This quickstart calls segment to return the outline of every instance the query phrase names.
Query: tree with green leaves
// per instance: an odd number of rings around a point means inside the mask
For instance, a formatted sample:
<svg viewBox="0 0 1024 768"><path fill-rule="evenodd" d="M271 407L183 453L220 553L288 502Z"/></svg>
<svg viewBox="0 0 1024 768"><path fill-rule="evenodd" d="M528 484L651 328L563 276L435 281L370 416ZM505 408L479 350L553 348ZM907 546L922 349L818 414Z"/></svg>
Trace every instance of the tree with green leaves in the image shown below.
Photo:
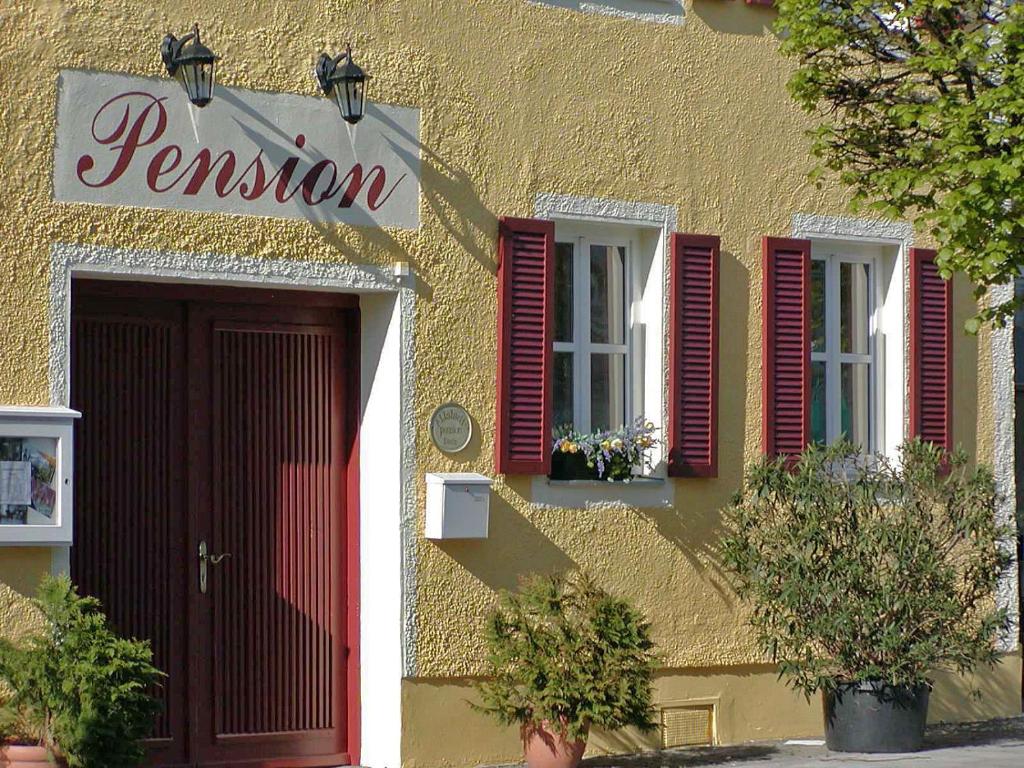
<svg viewBox="0 0 1024 768"><path fill-rule="evenodd" d="M799 62L789 87L797 102L818 121L813 134L813 153L819 161L815 174L833 171L852 190L854 210L867 208L887 218L909 218L926 226L940 246L938 262L944 278L961 271L984 293L987 286L1005 284L1024 268L1024 5L1006 0L777 0L783 51ZM1013 302L986 308L968 324L971 331L988 319L1001 324L1013 309Z"/></svg>

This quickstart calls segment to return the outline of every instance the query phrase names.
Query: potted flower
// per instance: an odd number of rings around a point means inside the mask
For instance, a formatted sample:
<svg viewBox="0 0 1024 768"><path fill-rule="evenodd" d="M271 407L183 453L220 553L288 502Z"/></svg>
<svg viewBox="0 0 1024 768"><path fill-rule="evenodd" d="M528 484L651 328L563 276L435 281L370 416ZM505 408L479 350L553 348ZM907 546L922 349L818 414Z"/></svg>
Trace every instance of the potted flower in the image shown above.
<svg viewBox="0 0 1024 768"><path fill-rule="evenodd" d="M145 757L141 741L148 735L160 706L152 693L163 675L151 665L152 654L148 642L120 638L112 631L96 599L79 596L68 578L45 578L34 602L42 617L44 629L21 646L0 639L0 683L11 692L3 722L20 723L19 730L10 730L0 766L24 768L41 764L83 768L127 767L140 765ZM11 736L21 736L30 735L35 744L25 745L11 740Z"/></svg>
<svg viewBox="0 0 1024 768"><path fill-rule="evenodd" d="M591 727L613 730L630 725L646 730L654 726L651 719L652 677L655 661L646 620L624 600L609 595L584 576L576 573L558 576L535 576L524 581L517 593L503 593L487 625L487 677L477 685L483 703L477 708L496 717L503 725L519 725L528 768L574 768L581 760Z"/></svg>
<svg viewBox="0 0 1024 768"><path fill-rule="evenodd" d="M52 768L51 754L42 742L42 735L25 714L8 702L0 708L0 768Z"/></svg>
<svg viewBox="0 0 1024 768"><path fill-rule="evenodd" d="M613 482L629 482L645 464L647 450L654 446L656 427L641 416L633 422L618 429L584 434L577 432L567 425L555 430L552 447L552 479L603 479Z"/></svg>
<svg viewBox="0 0 1024 768"><path fill-rule="evenodd" d="M808 449L792 467L781 460L761 462L748 470L743 487L725 513L729 532L722 544L723 563L734 578L737 591L752 607L749 620L758 646L780 664L780 672L806 695L822 692L827 745L832 751L901 752L919 750L923 738L932 672L945 666L963 674L979 664L997 662L996 637L1006 625L1006 612L994 606L993 595L1011 557L1012 530L996 521L997 494L992 474L985 467L971 469L963 452L949 453L915 440L903 446L900 464L880 457L867 462L850 443Z"/></svg>

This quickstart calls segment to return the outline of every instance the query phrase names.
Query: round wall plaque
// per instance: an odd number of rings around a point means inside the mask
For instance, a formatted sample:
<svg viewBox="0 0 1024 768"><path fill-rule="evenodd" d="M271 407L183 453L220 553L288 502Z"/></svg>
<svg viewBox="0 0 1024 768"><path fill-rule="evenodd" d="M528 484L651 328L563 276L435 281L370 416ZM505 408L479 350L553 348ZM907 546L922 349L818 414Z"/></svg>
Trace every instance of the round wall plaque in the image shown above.
<svg viewBox="0 0 1024 768"><path fill-rule="evenodd" d="M432 440L439 450L446 453L458 453L467 447L472 436L472 421L467 411L460 405L451 402L439 406L434 412L430 420L430 433Z"/></svg>

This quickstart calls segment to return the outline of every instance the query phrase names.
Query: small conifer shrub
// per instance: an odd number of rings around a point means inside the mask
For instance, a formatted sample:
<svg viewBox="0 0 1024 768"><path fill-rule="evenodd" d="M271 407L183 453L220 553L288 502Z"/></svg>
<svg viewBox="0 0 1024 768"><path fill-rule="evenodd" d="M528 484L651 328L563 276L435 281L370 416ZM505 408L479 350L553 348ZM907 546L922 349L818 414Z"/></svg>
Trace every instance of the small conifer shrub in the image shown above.
<svg viewBox="0 0 1024 768"><path fill-rule="evenodd" d="M141 741L148 735L160 706L152 693L163 675L153 666L150 643L116 636L95 598L79 596L68 578L45 578L34 601L45 621L45 630L21 647L0 639L0 680L14 692L5 706L8 716L28 723L58 762L73 768L133 768L142 762L144 753Z"/></svg>
<svg viewBox="0 0 1024 768"><path fill-rule="evenodd" d="M542 726L558 730L569 740L585 739L591 726L612 730L630 725L645 729L652 728L652 675L656 664L647 621L631 604L604 591L579 573L555 576L534 576L524 580L517 592L502 594L499 605L488 620L486 634L488 650L486 679L477 685L483 704L477 708L496 717L504 725Z"/></svg>

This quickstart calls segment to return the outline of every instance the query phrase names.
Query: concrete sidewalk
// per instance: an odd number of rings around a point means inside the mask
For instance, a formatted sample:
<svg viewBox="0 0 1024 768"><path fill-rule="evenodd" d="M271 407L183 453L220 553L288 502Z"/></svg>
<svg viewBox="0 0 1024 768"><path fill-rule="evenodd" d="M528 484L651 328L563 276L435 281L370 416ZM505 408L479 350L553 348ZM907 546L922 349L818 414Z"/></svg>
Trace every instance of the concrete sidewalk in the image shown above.
<svg viewBox="0 0 1024 768"><path fill-rule="evenodd" d="M629 756L592 758L584 761L583 768L696 768L720 766L737 766L741 768L815 768L823 766L884 766L888 768L1024 768L1024 717L1011 719L953 726L937 726L929 729L925 749L921 752L902 755L867 755L830 753L822 746L797 746L779 742L754 743L731 747L667 750L663 752Z"/></svg>

